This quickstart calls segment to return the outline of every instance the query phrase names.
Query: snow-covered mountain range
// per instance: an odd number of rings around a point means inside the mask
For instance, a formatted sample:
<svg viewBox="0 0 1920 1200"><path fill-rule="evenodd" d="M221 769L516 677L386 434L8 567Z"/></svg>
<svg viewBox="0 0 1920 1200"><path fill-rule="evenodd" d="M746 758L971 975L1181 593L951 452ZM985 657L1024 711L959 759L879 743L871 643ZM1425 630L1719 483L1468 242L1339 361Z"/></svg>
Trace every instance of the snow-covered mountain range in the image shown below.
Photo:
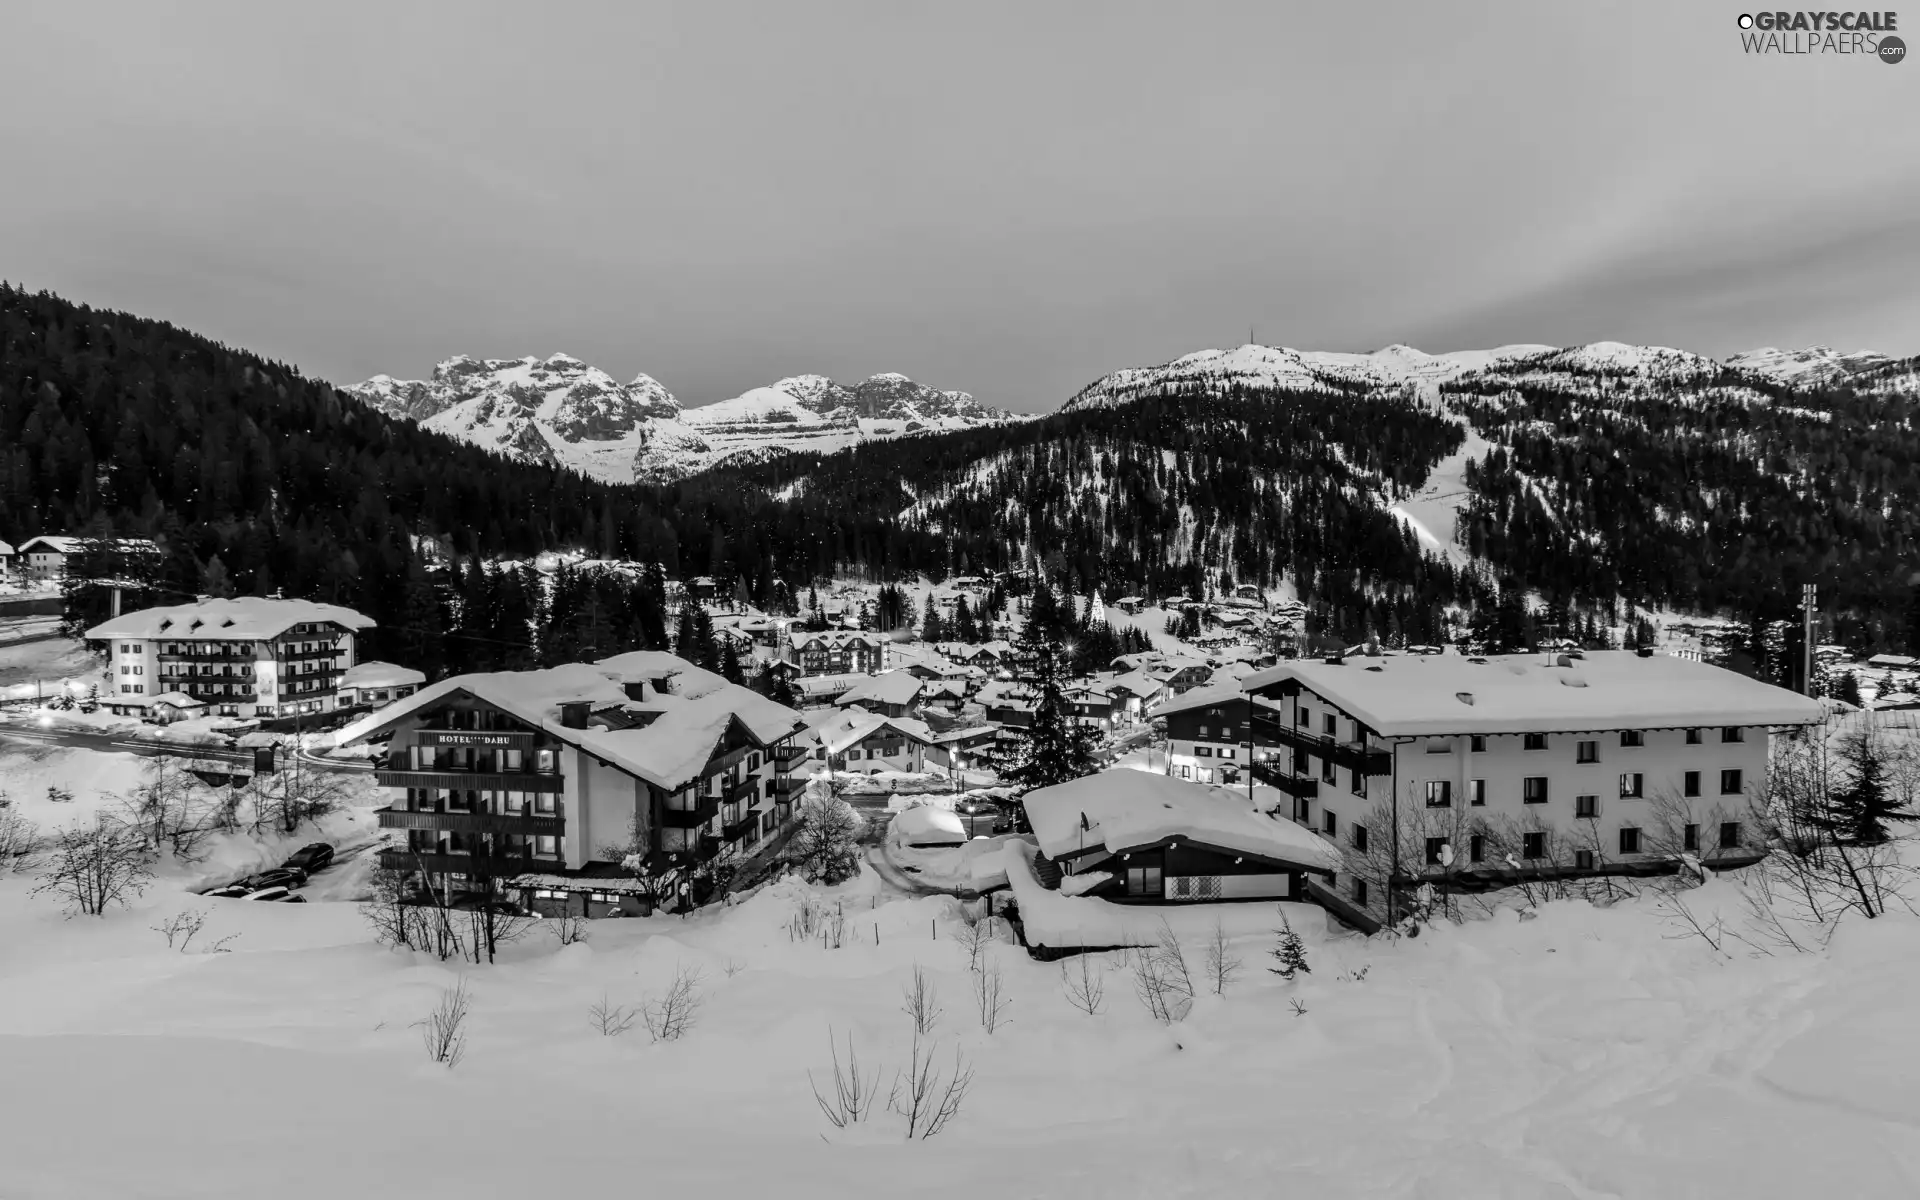
<svg viewBox="0 0 1920 1200"><path fill-rule="evenodd" d="M684 477L734 456L788 450L836 451L867 439L971 427L1019 419L1016 415L980 404L964 392L935 390L895 373L878 374L849 387L819 375L794 376L714 404L685 408L657 381L643 373L624 385L603 371L562 353L546 358L477 360L463 355L439 363L428 380L399 380L382 374L345 390L379 409L434 430L521 460L554 463L607 482L664 481Z"/></svg>
<svg viewBox="0 0 1920 1200"><path fill-rule="evenodd" d="M1121 404L1143 396L1222 391L1232 388L1332 390L1433 386L1482 374L1536 379L1554 376L1616 376L1663 384L1700 385L1721 377L1737 386L1739 378L1799 389L1845 382L1863 391L1920 392L1920 359L1897 359L1867 350L1843 355L1823 346L1793 352L1767 348L1734 355L1723 361L1668 347L1631 345L1606 341L1562 348L1536 344L1513 344L1490 349L1431 354L1398 344L1368 354L1308 351L1249 344L1231 350L1205 349L1154 367L1120 369L1096 380L1067 401L1065 409Z"/></svg>

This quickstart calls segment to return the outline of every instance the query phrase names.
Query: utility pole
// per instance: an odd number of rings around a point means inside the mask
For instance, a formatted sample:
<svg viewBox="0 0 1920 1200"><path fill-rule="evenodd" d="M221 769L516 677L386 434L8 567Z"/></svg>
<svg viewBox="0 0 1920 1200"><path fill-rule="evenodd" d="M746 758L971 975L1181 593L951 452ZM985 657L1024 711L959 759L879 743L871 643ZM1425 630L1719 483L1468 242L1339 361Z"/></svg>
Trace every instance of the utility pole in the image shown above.
<svg viewBox="0 0 1920 1200"><path fill-rule="evenodd" d="M1817 587L1807 583L1803 588L1803 603L1802 692L1811 697L1813 693L1814 630L1817 598Z"/></svg>

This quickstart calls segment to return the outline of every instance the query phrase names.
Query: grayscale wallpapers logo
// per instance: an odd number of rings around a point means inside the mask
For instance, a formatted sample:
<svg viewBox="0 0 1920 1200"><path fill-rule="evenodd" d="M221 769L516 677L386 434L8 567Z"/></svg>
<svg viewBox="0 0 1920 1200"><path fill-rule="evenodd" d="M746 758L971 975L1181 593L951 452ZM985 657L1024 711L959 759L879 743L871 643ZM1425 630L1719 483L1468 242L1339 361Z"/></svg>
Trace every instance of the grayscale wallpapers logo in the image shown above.
<svg viewBox="0 0 1920 1200"><path fill-rule="evenodd" d="M1905 60L1906 44L1897 34L1897 12L1793 12L1777 11L1743 14L1736 18L1745 54L1805 56L1819 54L1859 55L1891 64Z"/></svg>

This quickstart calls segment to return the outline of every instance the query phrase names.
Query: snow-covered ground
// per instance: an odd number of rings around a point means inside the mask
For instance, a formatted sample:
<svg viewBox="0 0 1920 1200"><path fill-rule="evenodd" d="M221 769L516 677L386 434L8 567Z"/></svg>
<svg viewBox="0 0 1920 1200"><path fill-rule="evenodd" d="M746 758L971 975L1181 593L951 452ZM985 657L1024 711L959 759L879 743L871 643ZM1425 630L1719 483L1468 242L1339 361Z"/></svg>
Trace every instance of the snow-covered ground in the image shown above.
<svg viewBox="0 0 1920 1200"><path fill-rule="evenodd" d="M1275 905L1220 908L1240 970L1219 997L1203 982L1208 910L1188 907L1178 922L1200 993L1184 1022L1162 1027L1137 1003L1131 970L1109 955L1084 960L1106 989L1101 1013L1087 1017L1066 999L1062 965L1037 963L1001 934L986 956L1012 1002L992 1035L978 1021L953 899L893 899L871 874L824 893L788 880L696 916L600 922L574 947L537 932L486 968L378 948L352 903L254 904L187 895L196 870L169 870L132 910L69 920L18 876L0 879L0 1075L14 1099L0 1128L0 1192L29 1197L565 1196L642 1188L647 1194L1005 1196L1630 1197L1913 1196L1920 1173L1920 1087L1911 999L1920 989L1920 920L1904 914L1843 925L1825 951L1723 955L1679 933L1652 895L1604 909L1565 901L1391 940L1334 932L1313 909L1289 908L1312 970L1292 984L1269 972ZM830 1089L829 1031L890 1085L912 1042L900 991L918 965L930 973L944 1011L933 1032L943 1073L957 1049L976 1072L961 1115L935 1139L907 1144L901 1116L882 1111L851 1133L826 1124L808 1080ZM642 1028L608 1039L587 1024L592 1004L637 1005L660 995L680 967L700 971L698 1019L683 1040L652 1044ZM135 783L140 765L124 756L52 749L8 757L4 774L19 797L54 777L96 799ZM445 989L464 976L473 996L464 1059L452 1070L428 1062L419 1025ZM187 908L209 913L202 938L181 954L150 927ZM841 912L842 948L792 933L796 914L823 905ZM1740 914L1734 884L1722 879L1687 895L1696 910Z"/></svg>

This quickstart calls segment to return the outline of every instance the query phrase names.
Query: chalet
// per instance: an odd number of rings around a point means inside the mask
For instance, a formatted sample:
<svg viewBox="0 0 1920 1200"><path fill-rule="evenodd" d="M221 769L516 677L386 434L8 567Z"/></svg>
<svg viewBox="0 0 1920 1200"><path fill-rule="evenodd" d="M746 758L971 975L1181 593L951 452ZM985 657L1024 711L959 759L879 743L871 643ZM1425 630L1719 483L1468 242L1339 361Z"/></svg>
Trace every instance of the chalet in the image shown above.
<svg viewBox="0 0 1920 1200"><path fill-rule="evenodd" d="M340 744L387 743L374 775L392 799L377 815L381 828L404 832L404 843L379 851L379 863L434 887L484 898L513 896L542 913L635 914L702 900L716 857L749 853L778 836L792 821L789 767L802 751L795 738L804 727L796 712L668 654L638 651L593 664L569 664L542 670L463 675L440 681L343 729Z"/></svg>
<svg viewBox="0 0 1920 1200"><path fill-rule="evenodd" d="M965 705L969 690L966 680L946 680L924 684L917 701L924 708L933 709L950 714L958 714Z"/></svg>
<svg viewBox="0 0 1920 1200"><path fill-rule="evenodd" d="M1242 600L1263 601L1264 595L1260 588L1253 584L1241 584L1233 589L1233 596Z"/></svg>
<svg viewBox="0 0 1920 1200"><path fill-rule="evenodd" d="M1396 656L1285 663L1243 679L1252 742L1264 751L1254 776L1294 796L1294 819L1341 843L1350 865L1342 880L1352 904L1391 910L1389 895L1423 882L1454 890L1510 885L1524 878L1663 873L1685 854L1717 868L1751 865L1767 853L1749 805L1767 792L1768 740L1773 729L1817 724L1825 715L1819 702L1714 666L1673 657L1620 651L1550 656Z"/></svg>
<svg viewBox="0 0 1920 1200"><path fill-rule="evenodd" d="M871 712L890 717L905 717L915 705L923 689L922 681L909 671L897 670L870 677L846 691L833 702L839 706L857 705Z"/></svg>
<svg viewBox="0 0 1920 1200"><path fill-rule="evenodd" d="M1132 724L1142 719L1148 708L1168 694L1165 686L1142 671L1128 671L1108 679L1107 690L1112 706L1114 722L1124 724Z"/></svg>
<svg viewBox="0 0 1920 1200"><path fill-rule="evenodd" d="M810 675L839 674L876 674L884 668L886 639L881 635L856 631L829 630L814 632L793 632L791 644L794 660Z"/></svg>
<svg viewBox="0 0 1920 1200"><path fill-rule="evenodd" d="M1004 641L991 641L977 644L952 644L942 648L952 662L979 668L989 673L997 671L1014 652L1012 646Z"/></svg>
<svg viewBox="0 0 1920 1200"><path fill-rule="evenodd" d="M849 691L867 682L872 676L856 673L841 673L824 675L801 675L791 681L803 705L809 707L833 703Z"/></svg>
<svg viewBox="0 0 1920 1200"><path fill-rule="evenodd" d="M1077 723L1104 731L1112 728L1114 721L1114 702L1104 685L1085 683L1069 685L1062 689L1062 696L1068 716Z"/></svg>
<svg viewBox="0 0 1920 1200"><path fill-rule="evenodd" d="M1129 615L1136 615L1144 605L1142 597L1130 595L1117 598L1112 605Z"/></svg>
<svg viewBox="0 0 1920 1200"><path fill-rule="evenodd" d="M1123 768L1028 792L1020 801L1044 860L1036 872L1043 886L1060 887L1062 878L1075 878L1074 893L1127 903L1314 899L1308 878L1332 879L1344 863L1339 848L1300 824L1263 812L1246 793Z"/></svg>
<svg viewBox="0 0 1920 1200"><path fill-rule="evenodd" d="M691 599L703 602L713 600L719 591L719 585L712 576L698 576L686 582L685 593Z"/></svg>
<svg viewBox="0 0 1920 1200"><path fill-rule="evenodd" d="M1878 654L1867 659L1865 665L1873 670L1892 670L1909 671L1920 670L1920 659L1912 656L1889 654Z"/></svg>
<svg viewBox="0 0 1920 1200"><path fill-rule="evenodd" d="M1150 712L1153 718L1166 720L1169 757L1168 773L1179 778L1207 784L1238 784L1249 767L1249 699L1236 680L1190 690L1159 704Z"/></svg>
<svg viewBox="0 0 1920 1200"><path fill-rule="evenodd" d="M384 704L413 694L427 681L424 673L414 669L378 661L367 661L355 665L341 676L338 686L338 701L340 708Z"/></svg>
<svg viewBox="0 0 1920 1200"><path fill-rule="evenodd" d="M1212 675L1212 669L1204 663L1189 659L1168 657L1143 667L1147 675L1159 682L1171 693L1178 694L1208 683Z"/></svg>
<svg viewBox="0 0 1920 1200"><path fill-rule="evenodd" d="M806 740L816 761L824 762L828 770L873 774L889 771L915 773L927 770L929 750L934 748L934 736L925 723L912 718L890 717L852 707L825 717L809 729Z"/></svg>
<svg viewBox="0 0 1920 1200"><path fill-rule="evenodd" d="M16 570L27 581L42 583L61 580L66 576L69 562L90 547L98 548L112 554L144 558L158 558L162 552L156 543L146 539L125 538L117 539L94 539L56 535L40 535L22 543L15 552Z"/></svg>
<svg viewBox="0 0 1920 1200"><path fill-rule="evenodd" d="M934 735L934 751L929 752L929 760L952 770L964 770L988 763L995 753L999 729L992 725L981 725L945 731Z"/></svg>
<svg viewBox="0 0 1920 1200"><path fill-rule="evenodd" d="M1011 753L1022 739L1022 731L1032 723L1036 707L1035 699L1031 692L1021 685L1001 682L988 685L977 694L976 699L984 708L985 719L996 728L996 753Z"/></svg>
<svg viewBox="0 0 1920 1200"><path fill-rule="evenodd" d="M978 678L980 673L977 669L955 663L920 660L915 660L904 668L922 680L928 682L959 681L963 683Z"/></svg>
<svg viewBox="0 0 1920 1200"><path fill-rule="evenodd" d="M145 609L116 616L86 631L86 639L107 649L112 679L103 700L116 715L145 715L154 696L178 691L204 702L219 716L276 717L330 711L340 706L340 680L355 664L356 634L374 626L372 619L345 607L298 600L245 597L228 599L203 599L193 604Z"/></svg>

